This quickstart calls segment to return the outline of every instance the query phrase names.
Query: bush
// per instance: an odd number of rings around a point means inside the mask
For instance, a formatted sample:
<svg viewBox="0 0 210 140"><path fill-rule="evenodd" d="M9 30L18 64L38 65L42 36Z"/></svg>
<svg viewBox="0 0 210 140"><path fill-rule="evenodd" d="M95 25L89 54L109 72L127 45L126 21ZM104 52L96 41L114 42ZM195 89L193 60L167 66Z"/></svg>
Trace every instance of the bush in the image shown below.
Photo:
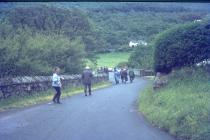
<svg viewBox="0 0 210 140"><path fill-rule="evenodd" d="M134 51L131 55L128 62L128 66L131 67L145 69L152 69L153 67L153 51L154 53L153 49L154 50L151 46L143 47L145 46L140 47L140 46L136 48L135 49Z"/></svg>
<svg viewBox="0 0 210 140"><path fill-rule="evenodd" d="M84 66L84 59L86 54L84 51L84 45L79 38L71 41L64 36L60 35L52 35L48 36L39 34L33 36L28 32L20 30L14 37L9 37L5 39L0 39L0 53L1 57L0 64L1 65L0 70L0 77L11 76L21 76L44 75L48 75L52 73L52 69L56 66L61 67L63 73L74 74L72 73L77 73L81 72L81 71Z"/></svg>
<svg viewBox="0 0 210 140"><path fill-rule="evenodd" d="M154 58L154 68L156 72L170 73L173 68L179 68L185 66L191 66L206 59L210 58L210 28L208 24L206 23L192 23L190 24L189 24L178 26L172 29L170 29L158 35L155 41L154 45L155 49Z"/></svg>

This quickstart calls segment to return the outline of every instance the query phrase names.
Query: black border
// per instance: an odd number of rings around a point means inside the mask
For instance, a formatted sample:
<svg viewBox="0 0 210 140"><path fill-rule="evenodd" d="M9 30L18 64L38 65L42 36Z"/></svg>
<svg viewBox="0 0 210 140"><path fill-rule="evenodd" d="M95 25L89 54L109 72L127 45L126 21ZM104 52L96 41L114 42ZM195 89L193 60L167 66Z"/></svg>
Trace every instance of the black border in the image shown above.
<svg viewBox="0 0 210 140"><path fill-rule="evenodd" d="M170 2L174 3L172 2L185 3L210 3L210 0L0 0L0 5L2 1L3 2L159 2L172 3Z"/></svg>

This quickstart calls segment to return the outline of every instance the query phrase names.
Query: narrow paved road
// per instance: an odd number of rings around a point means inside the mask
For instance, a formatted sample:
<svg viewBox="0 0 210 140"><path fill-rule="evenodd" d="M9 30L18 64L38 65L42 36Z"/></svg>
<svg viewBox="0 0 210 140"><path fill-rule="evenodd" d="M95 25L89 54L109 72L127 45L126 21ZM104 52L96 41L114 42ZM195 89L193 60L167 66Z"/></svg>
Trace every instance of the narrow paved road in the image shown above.
<svg viewBox="0 0 210 140"><path fill-rule="evenodd" d="M0 140L175 140L164 132L152 127L142 116L137 110L137 101L138 93L144 88L147 83L144 79L136 79L133 84L128 84L124 85L122 84L99 90L93 92L93 96L86 97L82 94L63 100L63 104L59 105L55 104L46 104L15 112L4 114L0 114Z"/></svg>

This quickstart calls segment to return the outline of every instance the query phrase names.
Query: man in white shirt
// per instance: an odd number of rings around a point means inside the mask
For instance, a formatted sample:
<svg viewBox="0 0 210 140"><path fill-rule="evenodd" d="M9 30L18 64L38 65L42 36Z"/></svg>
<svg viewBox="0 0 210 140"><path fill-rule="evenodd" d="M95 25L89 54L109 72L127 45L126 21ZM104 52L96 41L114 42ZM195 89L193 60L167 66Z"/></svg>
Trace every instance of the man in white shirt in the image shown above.
<svg viewBox="0 0 210 140"><path fill-rule="evenodd" d="M54 99L52 99L54 103L56 103L61 104L60 100L61 92L61 85L62 87L61 81L61 77L58 75L60 71L60 68L58 67L57 66L54 70L53 76L52 79L52 85L56 91L56 93L53 98Z"/></svg>

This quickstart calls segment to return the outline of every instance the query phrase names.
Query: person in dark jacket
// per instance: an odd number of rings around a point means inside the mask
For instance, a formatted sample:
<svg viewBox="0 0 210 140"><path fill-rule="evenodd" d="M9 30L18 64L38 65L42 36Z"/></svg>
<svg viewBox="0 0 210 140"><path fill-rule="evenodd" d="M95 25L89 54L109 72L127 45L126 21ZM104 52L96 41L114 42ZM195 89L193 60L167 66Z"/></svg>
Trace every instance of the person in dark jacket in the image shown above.
<svg viewBox="0 0 210 140"><path fill-rule="evenodd" d="M130 83L132 83L135 77L135 74L133 70L131 68L129 71L129 75Z"/></svg>
<svg viewBox="0 0 210 140"><path fill-rule="evenodd" d="M124 80L125 85L128 80L128 73L126 68L124 68L123 73L125 81Z"/></svg>
<svg viewBox="0 0 210 140"><path fill-rule="evenodd" d="M121 68L120 73L120 75L122 83L124 83L124 78L125 80L123 72L123 68Z"/></svg>
<svg viewBox="0 0 210 140"><path fill-rule="evenodd" d="M82 80L84 87L84 92L86 97L87 95L87 87L88 89L89 95L93 94L91 92L91 83L93 76L92 72L88 66L86 66L86 67L82 74Z"/></svg>
<svg viewBox="0 0 210 140"><path fill-rule="evenodd" d="M125 68L120 70L122 71L120 72L121 76L122 83L125 83L125 85L128 80L128 76L127 69Z"/></svg>

